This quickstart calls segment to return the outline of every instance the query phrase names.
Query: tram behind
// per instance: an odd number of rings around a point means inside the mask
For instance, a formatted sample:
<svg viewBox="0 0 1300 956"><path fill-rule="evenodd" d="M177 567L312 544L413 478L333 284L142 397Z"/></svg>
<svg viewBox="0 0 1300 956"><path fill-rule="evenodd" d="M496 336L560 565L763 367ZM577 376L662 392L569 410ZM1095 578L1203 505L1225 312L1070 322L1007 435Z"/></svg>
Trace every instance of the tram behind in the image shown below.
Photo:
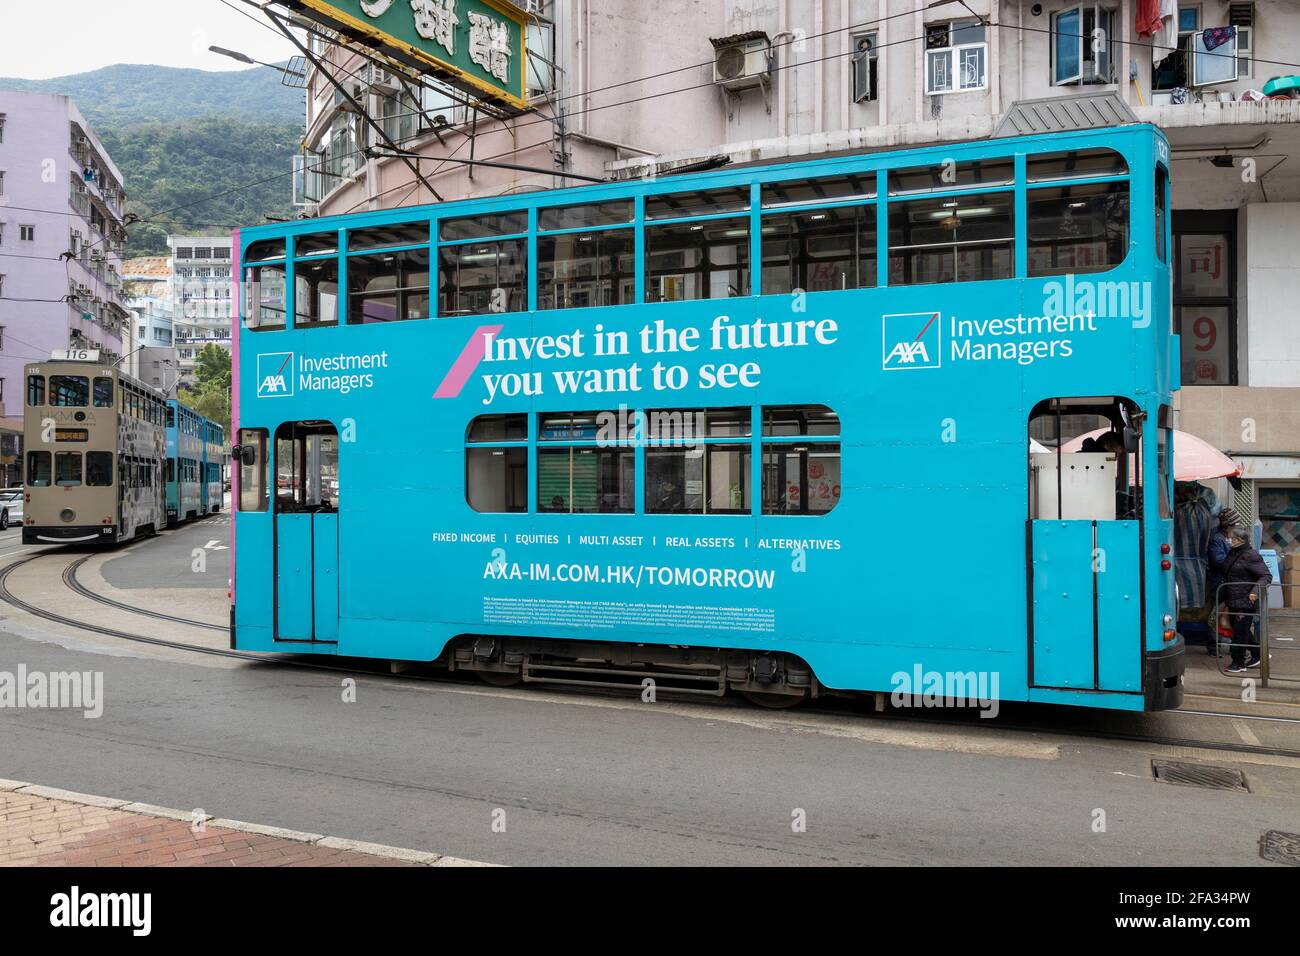
<svg viewBox="0 0 1300 956"><path fill-rule="evenodd" d="M220 424L204 417L173 399L167 402L167 520L171 523L198 518L220 511L224 500L224 430Z"/></svg>
<svg viewBox="0 0 1300 956"><path fill-rule="evenodd" d="M94 361L52 361L25 366L26 393L24 435L26 485L22 540L24 544L112 543L127 541L158 531L165 522L163 467L165 455L165 404L157 392L120 371Z"/></svg>
<svg viewBox="0 0 1300 956"><path fill-rule="evenodd" d="M232 645L242 650L434 661L502 684L522 680L665 688L717 695L733 689L772 706L839 691L889 692L914 701L979 697L1133 710L1179 705L1184 652L1174 627L1169 410L1178 372L1170 309L1168 143L1154 126L1133 125L514 195L250 228L240 234L244 310L235 353L237 456ZM1101 426L1108 434L1072 455L1065 442Z"/></svg>

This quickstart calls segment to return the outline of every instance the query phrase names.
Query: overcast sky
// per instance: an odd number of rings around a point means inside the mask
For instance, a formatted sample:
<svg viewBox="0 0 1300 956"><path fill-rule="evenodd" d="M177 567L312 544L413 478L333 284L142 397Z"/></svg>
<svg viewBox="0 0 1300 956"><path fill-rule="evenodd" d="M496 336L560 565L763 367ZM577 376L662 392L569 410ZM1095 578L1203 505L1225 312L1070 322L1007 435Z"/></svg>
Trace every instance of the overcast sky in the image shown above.
<svg viewBox="0 0 1300 956"><path fill-rule="evenodd" d="M297 52L285 38L267 28L271 26L259 12L238 0L228 2L267 24L262 26L216 0L1 0L3 25L0 29L0 76L38 79L89 71L117 63L140 63L214 70L248 69L246 65L207 51L209 45L225 46L266 62L281 62Z"/></svg>

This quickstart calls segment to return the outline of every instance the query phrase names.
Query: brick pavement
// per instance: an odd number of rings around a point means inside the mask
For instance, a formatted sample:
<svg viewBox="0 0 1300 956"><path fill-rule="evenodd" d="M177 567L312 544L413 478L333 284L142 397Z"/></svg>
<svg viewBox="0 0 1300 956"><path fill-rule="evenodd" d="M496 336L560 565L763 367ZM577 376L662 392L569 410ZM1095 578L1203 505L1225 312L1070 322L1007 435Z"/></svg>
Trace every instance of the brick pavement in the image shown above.
<svg viewBox="0 0 1300 956"><path fill-rule="evenodd" d="M439 865L473 865L465 861L421 851L405 850L230 821L205 820L202 829L193 828L188 813L104 798L62 792L11 781L0 781L0 866L74 866L97 867L132 866L308 866L353 867Z"/></svg>

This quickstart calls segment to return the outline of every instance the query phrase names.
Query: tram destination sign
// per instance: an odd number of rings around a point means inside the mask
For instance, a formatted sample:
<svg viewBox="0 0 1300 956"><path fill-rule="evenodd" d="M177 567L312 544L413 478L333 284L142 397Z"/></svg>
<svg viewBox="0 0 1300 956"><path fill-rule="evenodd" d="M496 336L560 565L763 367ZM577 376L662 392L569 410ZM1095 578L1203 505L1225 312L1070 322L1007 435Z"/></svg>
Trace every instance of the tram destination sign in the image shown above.
<svg viewBox="0 0 1300 956"><path fill-rule="evenodd" d="M283 5L327 26L355 37L386 56L426 72L469 93L519 109L527 108L526 12L505 0L278 0Z"/></svg>

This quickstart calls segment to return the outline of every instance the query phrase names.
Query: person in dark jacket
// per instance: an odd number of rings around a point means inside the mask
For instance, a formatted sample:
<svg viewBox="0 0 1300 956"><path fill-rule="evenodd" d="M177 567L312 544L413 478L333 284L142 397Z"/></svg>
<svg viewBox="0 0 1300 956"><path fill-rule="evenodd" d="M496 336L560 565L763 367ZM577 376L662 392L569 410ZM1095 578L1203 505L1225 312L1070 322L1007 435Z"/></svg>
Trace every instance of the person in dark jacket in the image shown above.
<svg viewBox="0 0 1300 956"><path fill-rule="evenodd" d="M1241 525L1229 529L1228 536L1231 548L1222 566L1223 602L1229 612L1233 633L1233 643L1228 673L1242 673L1259 665L1258 640L1254 631L1254 621L1262 602L1266 597L1268 585L1272 583L1272 576L1261 555L1249 544L1250 533Z"/></svg>

